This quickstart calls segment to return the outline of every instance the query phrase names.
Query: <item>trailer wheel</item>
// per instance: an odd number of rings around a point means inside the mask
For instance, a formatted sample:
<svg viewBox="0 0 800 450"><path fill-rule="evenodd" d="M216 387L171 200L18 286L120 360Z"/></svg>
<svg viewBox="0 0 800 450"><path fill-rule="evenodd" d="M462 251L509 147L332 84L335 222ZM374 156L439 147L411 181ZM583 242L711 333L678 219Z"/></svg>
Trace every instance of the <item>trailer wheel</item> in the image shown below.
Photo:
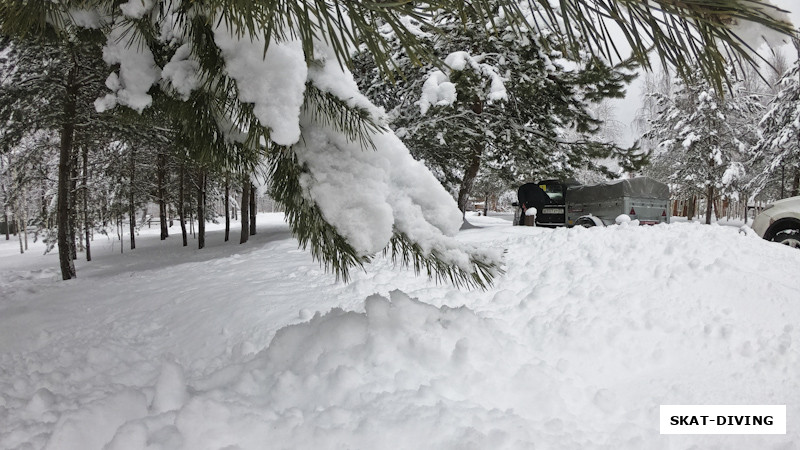
<svg viewBox="0 0 800 450"><path fill-rule="evenodd" d="M794 233L782 232L777 235L773 240L774 241L782 244L787 245L793 248L800 248L800 233Z"/></svg>
<svg viewBox="0 0 800 450"><path fill-rule="evenodd" d="M583 217L581 218L580 218L575 222L575 226L581 226L585 228L588 228L596 226L595 222L589 218Z"/></svg>

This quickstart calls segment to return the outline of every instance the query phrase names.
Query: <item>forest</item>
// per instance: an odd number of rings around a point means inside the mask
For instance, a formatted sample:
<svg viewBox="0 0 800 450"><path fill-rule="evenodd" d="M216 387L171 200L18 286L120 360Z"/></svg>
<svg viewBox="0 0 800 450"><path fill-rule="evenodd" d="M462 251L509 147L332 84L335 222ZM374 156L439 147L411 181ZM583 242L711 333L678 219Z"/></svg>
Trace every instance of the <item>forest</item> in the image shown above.
<svg viewBox="0 0 800 450"><path fill-rule="evenodd" d="M704 200L707 223L713 206L745 208L753 198L772 199L797 194L799 180L796 112L800 95L798 63L786 55L758 56L746 36L787 43L795 31L781 10L766 3L727 1L724 8L698 3L694 6L659 0L653 7L626 0L571 0L559 8L545 1L490 0L387 4L367 2L191 2L168 0L32 2L5 0L0 3L0 118L0 188L4 209L1 228L7 240L16 233L23 253L30 239L46 241L48 250L58 251L63 280L75 277L74 259L91 259L91 242L96 235L128 237L127 247L133 251L138 228L158 223L163 240L180 233L185 247L194 232L199 249L205 246L205 222L225 220L228 241L231 220L241 220L240 245L256 232L255 214L260 199L283 210L299 243L343 279L382 250L427 275L461 284L485 286L497 272L493 256L474 248L461 248L451 237L461 223L452 200L463 214L472 199L490 200L524 181L541 177L597 180L643 173L668 181L691 218ZM605 101L625 96L626 88L644 70L649 81L639 121L640 141L627 149L615 143L614 119Z"/></svg>

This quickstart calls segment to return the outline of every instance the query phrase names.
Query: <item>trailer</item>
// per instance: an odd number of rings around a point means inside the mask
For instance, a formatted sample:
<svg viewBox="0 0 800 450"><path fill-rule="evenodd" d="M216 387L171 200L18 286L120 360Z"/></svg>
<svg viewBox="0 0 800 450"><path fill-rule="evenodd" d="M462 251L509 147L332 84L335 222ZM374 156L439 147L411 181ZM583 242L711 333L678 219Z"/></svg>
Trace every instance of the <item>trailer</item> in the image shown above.
<svg viewBox="0 0 800 450"><path fill-rule="evenodd" d="M546 180L539 183L527 183L519 188L515 224L553 227L581 225L585 227L610 225L615 223L616 219L625 214L642 225L652 225L670 222L670 195L668 186L649 177L617 180L591 185L580 185L575 183ZM535 219L531 218L531 211L535 211Z"/></svg>

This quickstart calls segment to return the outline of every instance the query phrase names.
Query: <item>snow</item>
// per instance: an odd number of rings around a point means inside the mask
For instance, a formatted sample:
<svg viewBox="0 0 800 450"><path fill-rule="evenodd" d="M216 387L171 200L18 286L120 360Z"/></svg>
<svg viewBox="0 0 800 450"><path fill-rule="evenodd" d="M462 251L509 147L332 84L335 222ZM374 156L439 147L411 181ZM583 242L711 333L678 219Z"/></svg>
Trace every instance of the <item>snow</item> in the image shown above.
<svg viewBox="0 0 800 450"><path fill-rule="evenodd" d="M421 113L425 114L431 106L445 106L452 105L457 97L457 89L455 84L450 81L449 74L454 71L472 70L488 80L488 89L480 95L489 102L507 100L508 97L503 78L498 72L497 68L483 61L485 56L475 56L463 51L457 51L449 54L443 61L449 68L448 73L438 70L431 72L423 85L420 99L418 103Z"/></svg>
<svg viewBox="0 0 800 450"><path fill-rule="evenodd" d="M615 222L617 225L626 224L630 224L632 219L629 215L625 214L621 214L615 218Z"/></svg>
<svg viewBox="0 0 800 450"><path fill-rule="evenodd" d="M525 211L525 215L528 216L535 216L537 213L537 209L534 207L528 207Z"/></svg>
<svg viewBox="0 0 800 450"><path fill-rule="evenodd" d="M294 144L300 139L299 117L304 98L307 67L300 40L292 39L271 42L265 53L265 38L257 33L250 38L237 36L228 27L225 21L220 20L214 31L214 39L225 60L225 69L228 75L236 81L240 101L254 104L254 113L261 124L270 129L270 139L277 144L287 146Z"/></svg>
<svg viewBox="0 0 800 450"><path fill-rule="evenodd" d="M182 367L174 362L168 361L163 364L160 374L155 386L155 391L151 408L156 414L178 409L185 403L187 397L185 376Z"/></svg>
<svg viewBox="0 0 800 450"><path fill-rule="evenodd" d="M131 19L141 19L148 13L151 11L154 5L154 0L128 0L128 1L120 5L120 9L125 16Z"/></svg>
<svg viewBox="0 0 800 450"><path fill-rule="evenodd" d="M746 169L745 169L743 164L736 162L731 162L723 174L721 181L723 186L729 186L744 178L746 173Z"/></svg>
<svg viewBox="0 0 800 450"><path fill-rule="evenodd" d="M445 59L444 63L451 69L455 71L462 71L466 69L467 65L473 66L477 64L469 53L464 51L457 51L449 54Z"/></svg>
<svg viewBox="0 0 800 450"><path fill-rule="evenodd" d="M435 254L443 260L471 273L474 259L484 261L499 260L499 251L462 246L453 238L462 224L461 214L454 200L422 162L415 160L400 139L388 128L365 131L376 149L364 148L359 141L345 135L335 128L321 122L312 114L303 112L300 118L300 127L303 131L302 138L292 149L301 165L307 169L299 178L306 198L317 205L325 220L335 228L361 256L370 256L384 250L394 234L401 234L416 244L425 255ZM332 49L321 44L315 50L316 62L308 69L308 80L316 87L346 101L349 106L365 109L378 126L384 126L386 119L384 111L374 106L360 93L351 73L338 64Z"/></svg>
<svg viewBox="0 0 800 450"><path fill-rule="evenodd" d="M109 18L98 9L88 9L76 8L69 8L68 13L70 21L79 27L91 29L99 29L108 23Z"/></svg>
<svg viewBox="0 0 800 450"><path fill-rule="evenodd" d="M152 97L147 93L152 85L161 78L161 71L155 63L154 57L149 48L137 41L136 33L127 33L125 26L119 23L115 23L108 35L106 44L103 49L103 58L107 65L119 64L119 74L112 88L113 93L95 101L95 107L98 112L103 112L112 108L117 104L126 105L140 113L152 103ZM135 2L140 0L130 0Z"/></svg>
<svg viewBox="0 0 800 450"><path fill-rule="evenodd" d="M517 227L498 217L467 217L480 227L460 232L460 242L505 250L505 272L489 291L463 291L427 281L378 258L347 285L338 283L298 248L280 214L259 214L259 232L248 245L223 244L220 226L211 224L206 249L182 248L178 236L159 242L157 228L141 231L135 251L119 254L118 243L95 241L92 264L78 261L78 280L58 281L56 256L32 251L20 256L15 241L0 241L0 448L85 450L265 448L415 448L793 448L800 440L800 430L789 425L786 436L659 435L658 418L660 404L786 404L790 423L800 414L798 296L793 280L800 266L800 252L747 235L733 227L681 222L651 227L622 226L564 229Z"/></svg>
<svg viewBox="0 0 800 450"><path fill-rule="evenodd" d="M421 24L416 20L404 15L399 18L400 22L406 30L408 32L420 38L427 38L432 37L432 34L427 32L422 31L420 27ZM380 31L385 33L384 28L392 29L389 25L384 25Z"/></svg>
<svg viewBox="0 0 800 450"><path fill-rule="evenodd" d="M488 78L490 81L489 89L486 95L488 100L492 101L507 100L507 94L503 79L500 75L495 67L490 64L483 62L484 56L474 56L462 51L460 52L454 52L447 56L444 61L446 65L455 71L464 71L468 66L478 73Z"/></svg>
<svg viewBox="0 0 800 450"><path fill-rule="evenodd" d="M351 72L338 63L333 48L320 42L315 42L314 48L315 60L308 68L308 79L314 86L323 91L334 95L351 107L364 108L380 126L385 119L383 109L372 104L370 100L358 90L358 86Z"/></svg>
<svg viewBox="0 0 800 450"><path fill-rule="evenodd" d="M308 198L315 201L324 216L360 255L372 255L383 250L395 232L403 234L418 244L426 254L436 251L446 260L468 271L472 271L471 254L483 259L498 259L500 254L490 249L463 248L453 237L462 225L461 215L453 199L421 162L414 160L402 142L391 132L373 134L372 139L377 151L363 149L358 142L351 141L334 130L306 118L303 123L304 139L295 147L299 162L307 166L309 172L302 175L301 182Z"/></svg>
<svg viewBox="0 0 800 450"><path fill-rule="evenodd" d="M770 29L758 23L736 19L730 29L734 33L747 45L755 49L765 44L769 48L773 48L778 47L788 42L788 37ZM791 24L791 19L787 13L779 9L769 0L762 0L759 5L751 5L765 16L773 19Z"/></svg>
<svg viewBox="0 0 800 450"><path fill-rule="evenodd" d="M199 69L199 62L191 57L191 48L189 44L182 44L175 52L170 61L163 67L162 74L163 79L168 81L177 94L185 101L188 99L192 91L196 89L200 84L198 73Z"/></svg>
<svg viewBox="0 0 800 450"><path fill-rule="evenodd" d="M426 114L431 106L447 106L451 105L456 101L457 95L455 84L449 81L449 78L443 71L437 70L430 74L423 84L421 96L419 102L420 111L422 115Z"/></svg>

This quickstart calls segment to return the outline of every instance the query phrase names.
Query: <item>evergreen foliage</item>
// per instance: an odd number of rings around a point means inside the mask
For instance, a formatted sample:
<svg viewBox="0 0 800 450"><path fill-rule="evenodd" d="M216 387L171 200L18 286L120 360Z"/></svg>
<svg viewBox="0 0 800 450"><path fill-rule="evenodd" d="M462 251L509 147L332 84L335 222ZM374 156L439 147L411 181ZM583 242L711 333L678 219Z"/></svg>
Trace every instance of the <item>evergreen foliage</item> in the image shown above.
<svg viewBox="0 0 800 450"><path fill-rule="evenodd" d="M430 63L420 68L405 52L391 31L383 27L384 35L393 45L396 84L388 82L364 52L356 58L356 70L362 91L388 110L392 126L417 158L424 161L447 187L459 193L459 205L463 210L474 179L491 174L506 183L520 182L535 177L570 178L580 169L608 170L595 162L616 155L631 163L636 155L594 137L603 124L590 109L593 103L624 96L624 87L634 78L628 65L614 69L584 49L580 60L571 61L555 49L554 36L540 33L533 25L515 27L501 16L484 18L475 12L466 16L463 23L452 13L444 11L435 16L432 29L408 19L411 26L418 26L418 36L446 66L442 68ZM480 31L493 26L497 32L489 34Z"/></svg>
<svg viewBox="0 0 800 450"><path fill-rule="evenodd" d="M798 182L800 167L800 61L796 61L781 78L777 84L779 91L769 105L766 113L759 124L762 136L756 147L753 162L759 172L752 183L752 187L759 191L768 187L766 183L780 176L784 176L788 173L792 179L790 195L798 195ZM800 54L800 41L795 40L795 44Z"/></svg>
<svg viewBox="0 0 800 450"><path fill-rule="evenodd" d="M657 145L648 174L668 181L674 186L673 192L679 195L704 195L708 197L707 223L710 220L710 204L719 192L738 195L742 191L751 175L746 169L746 163L758 138L757 119L762 111L758 96L743 91L740 84L734 83L732 89L725 95L700 77L700 73L687 80L678 80L672 94L652 93L658 112L650 121L650 129L643 137Z"/></svg>

